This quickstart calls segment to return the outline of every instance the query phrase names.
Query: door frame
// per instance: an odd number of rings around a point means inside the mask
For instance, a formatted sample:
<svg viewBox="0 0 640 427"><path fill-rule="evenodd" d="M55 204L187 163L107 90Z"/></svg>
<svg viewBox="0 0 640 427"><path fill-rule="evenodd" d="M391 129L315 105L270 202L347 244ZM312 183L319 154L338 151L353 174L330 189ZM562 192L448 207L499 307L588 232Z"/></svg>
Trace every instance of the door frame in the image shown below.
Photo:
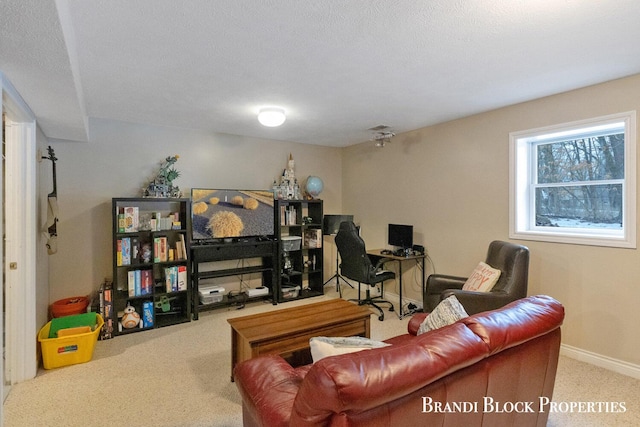
<svg viewBox="0 0 640 427"><path fill-rule="evenodd" d="M3 285L6 301L6 320L0 315L0 321L6 321L3 348L6 344L10 350L6 361L10 375L6 384L10 385L35 377L37 370L36 333L36 243L38 239L36 220L37 204L37 172L36 128L35 117L31 110L5 76L0 71L0 80L2 84L2 111L6 113L7 121L5 140L5 171L3 171L5 190L3 197L3 225L6 245L3 264L4 276L0 281L7 281ZM17 263L17 269L9 269L9 263ZM0 383L1 388L5 386L4 378ZM8 394L2 389L3 399ZM5 366L0 366L4 375Z"/></svg>

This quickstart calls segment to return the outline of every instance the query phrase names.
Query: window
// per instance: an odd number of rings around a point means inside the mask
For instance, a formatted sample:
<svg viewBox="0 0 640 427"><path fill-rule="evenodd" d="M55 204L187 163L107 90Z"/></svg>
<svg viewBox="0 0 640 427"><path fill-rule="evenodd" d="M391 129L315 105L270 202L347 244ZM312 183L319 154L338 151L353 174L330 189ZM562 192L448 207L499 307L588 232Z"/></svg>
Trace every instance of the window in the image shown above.
<svg viewBox="0 0 640 427"><path fill-rule="evenodd" d="M636 206L635 193L636 180L635 173L636 153L635 119L636 111L539 129L510 133L510 237L519 239L632 248L636 248L635 213Z"/></svg>

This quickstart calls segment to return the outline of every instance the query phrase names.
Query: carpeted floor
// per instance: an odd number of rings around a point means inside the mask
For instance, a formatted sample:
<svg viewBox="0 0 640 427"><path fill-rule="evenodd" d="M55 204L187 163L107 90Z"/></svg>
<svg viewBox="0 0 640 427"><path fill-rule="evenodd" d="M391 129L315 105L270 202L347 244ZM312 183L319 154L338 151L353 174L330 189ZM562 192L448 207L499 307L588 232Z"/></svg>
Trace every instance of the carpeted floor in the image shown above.
<svg viewBox="0 0 640 427"><path fill-rule="evenodd" d="M204 426L227 427L241 426L241 403L234 383L230 382L230 329L226 319L274 309L270 302L252 304L241 310L230 308L201 313L199 321L123 336L97 343L93 358L89 363L69 366L53 370L40 370L36 378L13 386L4 406L4 427L31 426L142 426L191 427ZM590 401L625 402L626 413L550 413L549 426L640 426L640 381L567 358L562 356L553 400L560 402ZM372 338L380 340L404 333L408 319L399 320L394 314L388 314L382 323L372 316ZM316 302L336 295L328 294L322 297L282 304L279 309Z"/></svg>

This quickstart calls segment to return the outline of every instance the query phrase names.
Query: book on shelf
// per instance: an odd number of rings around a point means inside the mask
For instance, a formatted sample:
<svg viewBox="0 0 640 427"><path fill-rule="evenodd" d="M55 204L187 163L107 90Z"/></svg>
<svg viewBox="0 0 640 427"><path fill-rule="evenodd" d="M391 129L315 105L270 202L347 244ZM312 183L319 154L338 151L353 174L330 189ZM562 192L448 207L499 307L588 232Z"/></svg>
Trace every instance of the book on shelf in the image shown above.
<svg viewBox="0 0 640 427"><path fill-rule="evenodd" d="M143 301L142 312L142 325L144 328L151 327L154 325L153 316L153 312L154 308L153 303L152 301L145 301L144 303Z"/></svg>
<svg viewBox="0 0 640 427"><path fill-rule="evenodd" d="M125 219L124 212L120 213L119 212L117 217L118 219L118 232L120 233L124 233L125 231L126 222Z"/></svg>
<svg viewBox="0 0 640 427"><path fill-rule="evenodd" d="M165 237L154 237L154 262L166 262L168 259L168 255L167 238Z"/></svg>
<svg viewBox="0 0 640 427"><path fill-rule="evenodd" d="M135 270L131 270L127 272L128 296L130 297L134 297L136 296L135 291Z"/></svg>
<svg viewBox="0 0 640 427"><path fill-rule="evenodd" d="M99 300L100 308L99 306L100 313L104 320L104 324L100 333L99 338L102 340L113 338L113 321L112 317L113 305L112 289L113 287L111 281L105 280L101 286L99 292Z"/></svg>
<svg viewBox="0 0 640 427"><path fill-rule="evenodd" d="M182 291L187 290L187 267L183 265L179 266L177 266L177 289L178 291Z"/></svg>
<svg viewBox="0 0 640 427"><path fill-rule="evenodd" d="M152 293L153 289L153 275L151 270L142 270L141 273L141 291L143 295L150 294Z"/></svg>
<svg viewBox="0 0 640 427"><path fill-rule="evenodd" d="M188 259L187 258L187 254L185 238L183 234L180 234L180 239L178 243L178 245L180 248L180 254L179 259L184 260Z"/></svg>
<svg viewBox="0 0 640 427"><path fill-rule="evenodd" d="M166 267L164 271L165 271L165 288L166 292L173 292L178 290L178 266L172 266L170 267Z"/></svg>
<svg viewBox="0 0 640 427"><path fill-rule="evenodd" d="M116 251L116 265L118 266L122 266L122 243L121 239L118 239L116 243L117 248Z"/></svg>
<svg viewBox="0 0 640 427"><path fill-rule="evenodd" d="M130 265L132 260L131 255L131 242L130 238L123 238L117 240L117 265L120 266Z"/></svg>
<svg viewBox="0 0 640 427"><path fill-rule="evenodd" d="M139 223L139 207L129 207L123 207L124 212L125 228L124 232L134 232L138 231Z"/></svg>
<svg viewBox="0 0 640 427"><path fill-rule="evenodd" d="M323 238L321 229L308 229L304 231L303 242L303 246L307 248L322 248L322 238Z"/></svg>

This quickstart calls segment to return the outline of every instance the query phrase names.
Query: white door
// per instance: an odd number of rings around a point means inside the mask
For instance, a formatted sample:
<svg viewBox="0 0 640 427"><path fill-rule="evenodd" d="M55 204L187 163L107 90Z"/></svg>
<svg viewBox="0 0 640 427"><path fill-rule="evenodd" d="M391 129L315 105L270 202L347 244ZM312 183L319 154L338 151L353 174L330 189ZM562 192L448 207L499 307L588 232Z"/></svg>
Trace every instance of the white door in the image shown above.
<svg viewBox="0 0 640 427"><path fill-rule="evenodd" d="M4 123L2 135L3 149L3 159L1 172L3 208L0 213L3 235L2 255L3 259L2 299L3 315L1 320L3 334L2 387L2 394L5 399L12 384L34 377L37 371L35 325L36 209L35 203L36 185L36 151L35 122L31 113L12 86L0 76L2 83L2 108Z"/></svg>

